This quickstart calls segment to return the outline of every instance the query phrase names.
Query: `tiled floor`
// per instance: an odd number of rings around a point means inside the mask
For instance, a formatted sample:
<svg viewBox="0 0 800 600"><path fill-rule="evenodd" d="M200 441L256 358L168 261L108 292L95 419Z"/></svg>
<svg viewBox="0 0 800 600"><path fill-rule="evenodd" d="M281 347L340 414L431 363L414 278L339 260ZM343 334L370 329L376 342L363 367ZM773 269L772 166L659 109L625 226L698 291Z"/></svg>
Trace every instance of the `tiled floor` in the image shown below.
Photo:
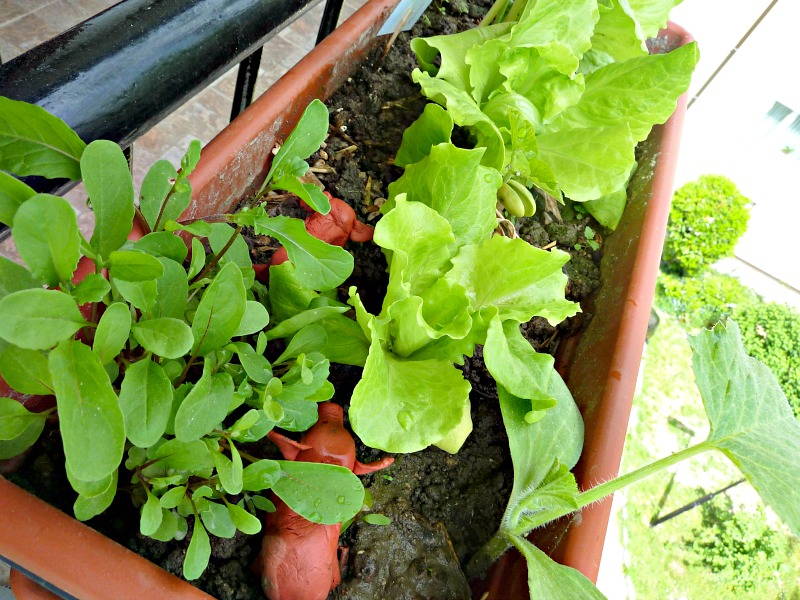
<svg viewBox="0 0 800 600"><path fill-rule="evenodd" d="M177 165L190 140L196 138L205 144L227 125L230 113L238 68L234 67L140 138L134 143L134 182L137 189L150 165L163 157ZM0 57L5 62L119 2L119 0L0 0ZM256 97L261 94L313 47L324 4L320 2L265 44L256 87ZM66 195L78 213L81 227L90 231L93 221L91 213L86 209L83 189L79 186ZM352 14L366 0L345 0L340 22ZM0 253L14 256L9 239L0 244Z"/></svg>

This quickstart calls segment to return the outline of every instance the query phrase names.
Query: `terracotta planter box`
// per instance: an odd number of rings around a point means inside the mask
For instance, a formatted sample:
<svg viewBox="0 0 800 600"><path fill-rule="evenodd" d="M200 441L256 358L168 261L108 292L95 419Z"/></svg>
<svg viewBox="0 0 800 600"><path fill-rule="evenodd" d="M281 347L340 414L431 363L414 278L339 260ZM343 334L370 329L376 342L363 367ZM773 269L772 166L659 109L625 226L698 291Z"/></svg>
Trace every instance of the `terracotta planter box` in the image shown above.
<svg viewBox="0 0 800 600"><path fill-rule="evenodd" d="M582 490L617 475L653 297L667 220L685 106L685 96L666 125L656 128L644 145L643 166L657 159L655 169L641 168L632 182L628 208L616 232L605 240L601 287L586 310L594 315L585 333L563 345L558 364L585 417L586 437L583 456L575 472ZM194 218L233 210L241 198L257 189L267 172L270 153L276 141L286 137L309 102L315 98L325 99L353 73L361 57L378 41L375 36L399 0L372 0L340 27L205 147L200 163L190 178L195 191L193 203L184 216ZM55 509L0 477L0 557L64 592L82 600L161 598L210 598L206 594ZM594 581L597 576L611 504L610 499L584 510L580 518L552 530L555 545L542 541L559 561L578 569ZM511 552L498 561L487 583L493 598L527 598L525 561ZM667 50L692 40L683 29L671 25L662 39ZM16 585L21 597L46 597L27 595Z"/></svg>

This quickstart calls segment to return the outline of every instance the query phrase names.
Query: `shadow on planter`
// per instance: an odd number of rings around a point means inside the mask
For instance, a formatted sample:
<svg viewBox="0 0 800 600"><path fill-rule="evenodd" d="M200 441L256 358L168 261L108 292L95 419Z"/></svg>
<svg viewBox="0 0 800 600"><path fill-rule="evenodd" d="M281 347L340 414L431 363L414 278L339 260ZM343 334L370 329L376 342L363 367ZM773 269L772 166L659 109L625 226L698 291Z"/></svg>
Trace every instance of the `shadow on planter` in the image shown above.
<svg viewBox="0 0 800 600"><path fill-rule="evenodd" d="M643 144L642 166L632 180L627 210L617 230L606 239L600 289L583 310L594 315L584 334L564 342L557 363L584 416L586 435L583 456L575 471L581 490L617 475L649 317L666 227L686 99L682 97L675 113L665 125L657 127ZM232 211L241 198L256 191L266 176L274 143L286 137L313 98L325 99L353 73L360 60L378 41L375 36L399 0L371 0L302 60L204 148L198 168L192 173L193 201L183 218L195 218ZM85 600L115 598L210 598L206 594L22 490L0 477L0 514L4 515L0 536L0 555L69 595ZM537 533L537 543L562 563L578 569L593 581L597 576L611 505L611 498L583 510L580 516ZM492 599L528 597L525 560L511 551L496 564L487 580L476 585L477 598L488 588ZM665 51L692 41L682 28L671 24L656 44ZM20 598L37 598L20 590Z"/></svg>

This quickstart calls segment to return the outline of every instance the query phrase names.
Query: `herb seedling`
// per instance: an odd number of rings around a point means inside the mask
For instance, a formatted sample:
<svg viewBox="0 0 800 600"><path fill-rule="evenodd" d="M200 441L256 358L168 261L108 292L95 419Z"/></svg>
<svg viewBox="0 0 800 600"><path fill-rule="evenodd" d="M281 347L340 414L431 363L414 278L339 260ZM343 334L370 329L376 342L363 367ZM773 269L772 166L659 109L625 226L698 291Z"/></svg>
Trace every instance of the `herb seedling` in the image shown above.
<svg viewBox="0 0 800 600"><path fill-rule="evenodd" d="M86 146L64 123L37 107L0 97L0 136L11 151L2 153L0 169L19 174L81 179L85 185L98 223L90 240L83 239L73 209L60 197L40 194L8 175L0 174L0 217L8 224L25 267L0 258L0 374L21 393L54 394L69 481L77 493L74 515L84 521L104 511L115 497L118 481L131 484L143 534L162 541L184 537L193 519L193 532L184 563L184 577L195 580L205 570L210 554L209 533L229 539L238 530L251 535L262 529L255 510L275 510L265 493L268 489L299 514L327 524L353 517L363 504L363 487L349 468L260 459L247 453L241 445L262 440L274 427L301 432L317 422L317 404L334 394L328 378L329 359L317 350L326 340L310 340L318 320L339 316L348 308L333 302L280 319L266 308L270 291L256 283L248 249L239 232L244 223L281 240L297 267L286 265L299 295L337 287L352 271L352 257L341 248L330 246L308 235L301 221L282 217L268 218L261 206L242 214L217 217L218 222L175 222L190 202L191 186L188 177L200 158L200 144L193 141L182 161L180 174L167 161L156 162L145 177L137 210L129 167L118 145L100 140ZM36 442L51 411L31 413L15 400L2 398L0 402L0 459L15 456ZM300 168L296 152L313 152L312 119L319 116L319 105L314 103L284 147L293 167L280 160L270 173L286 188ZM263 355L271 340L293 336L282 355L271 364ZM131 235L136 210L142 217L143 236ZM191 235L191 257L185 244L173 231L183 231ZM207 239L211 252L207 253L201 238Z"/></svg>

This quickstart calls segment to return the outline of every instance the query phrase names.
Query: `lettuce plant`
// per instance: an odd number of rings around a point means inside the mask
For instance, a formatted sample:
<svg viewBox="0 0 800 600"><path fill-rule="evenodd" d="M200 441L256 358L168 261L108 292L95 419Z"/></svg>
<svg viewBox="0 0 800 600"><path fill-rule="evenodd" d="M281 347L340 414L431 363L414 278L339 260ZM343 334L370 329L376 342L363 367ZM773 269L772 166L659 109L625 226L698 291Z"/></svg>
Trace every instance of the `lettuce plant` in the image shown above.
<svg viewBox="0 0 800 600"><path fill-rule="evenodd" d="M303 326L348 310L339 304L303 310L289 319L272 319L268 308L271 292L255 281L248 248L239 231L246 224L280 239L297 265L292 277L303 294L338 287L353 269L349 253L308 236L300 220L267 217L262 206L242 215L217 217L217 222L176 223L192 196L188 176L199 160L200 142L192 142L178 172L167 161L158 161L144 177L138 210L129 167L119 145L103 140L85 145L64 123L35 106L0 98L0 138L5 146L0 168L17 174L82 179L98 222L89 241L81 235L74 211L65 199L37 192L0 171L0 218L9 225L24 266L0 257L0 373L19 393L56 396L56 409L34 414L14 399L0 397L0 458L13 457L32 445L56 410L69 480L78 497L74 505L75 516L84 521L104 511L115 497L118 482L131 483L134 503L140 508L140 533L162 541L184 537L193 519L193 532L184 563L184 577L193 580L202 574L210 557L209 533L229 539L238 530L252 535L262 528L255 509L275 510L263 493L270 489L298 514L328 525L352 518L362 507L364 491L358 478L345 468L331 465L261 459L245 452L241 445L262 440L273 427L302 432L317 420L317 403L332 398L328 358L295 338L272 364L263 355L271 341L291 336ZM327 111L317 101L288 139L273 171L275 187L293 188L300 170L298 152L306 154L318 147L320 106L325 113L323 132L327 129ZM129 239L137 209L146 234L136 241ZM191 238L191 253L181 238L174 232L185 231ZM200 239L208 239L209 253Z"/></svg>
<svg viewBox="0 0 800 600"><path fill-rule="evenodd" d="M385 204L385 215L376 226L374 241L382 247L389 263L389 284L380 315L369 315L353 289L350 300L369 347L362 378L351 397L350 418L354 430L365 443L392 452L412 452L434 444L455 453L470 432L469 385L455 364L463 364L464 355L472 355L476 344L482 344L485 363L495 379L529 401L528 419L533 420L554 403L549 393L539 394L553 374L551 358L536 354L519 332L519 325L538 315L555 324L576 313L579 307L563 297L567 278L561 271L569 256L561 251L543 251L519 239L494 236L496 192L503 180L495 169L481 165L484 148L469 150L444 142L428 147L426 156L407 168L403 176L390 186L390 201Z"/></svg>
<svg viewBox="0 0 800 600"><path fill-rule="evenodd" d="M800 483L800 425L791 412L789 404L774 375L764 364L746 354L738 325L730 320L691 338L694 373L710 424L710 433L706 440L670 456L582 492L578 490L574 477L568 470L577 460L582 444L582 433L572 425L572 416L554 407L537 423L526 423L527 402L499 386L500 403L509 440L514 470L514 483L510 500L497 533L469 565L477 573L513 545L526 557L531 598L552 597L604 598L591 582L576 570L556 563L523 537L531 531L551 521L575 512L659 471L705 451L716 450L727 456L795 535L800 535L800 508L794 500L794 491Z"/></svg>
<svg viewBox="0 0 800 600"><path fill-rule="evenodd" d="M625 186L635 166L635 145L646 138L654 124L663 123L674 111L677 99L687 88L699 54L693 42L668 53L648 55L645 39L656 35L676 1L586 0L517 0L504 16L508 3L498 0L488 20L478 27L458 34L414 39L412 45L421 66L412 73L423 94L446 109L454 123L471 131L476 146L486 148L481 163L501 171L505 182L514 180L557 197L587 203L587 208L604 226L615 228L625 206ZM398 155L399 164L404 165L405 157Z"/></svg>

